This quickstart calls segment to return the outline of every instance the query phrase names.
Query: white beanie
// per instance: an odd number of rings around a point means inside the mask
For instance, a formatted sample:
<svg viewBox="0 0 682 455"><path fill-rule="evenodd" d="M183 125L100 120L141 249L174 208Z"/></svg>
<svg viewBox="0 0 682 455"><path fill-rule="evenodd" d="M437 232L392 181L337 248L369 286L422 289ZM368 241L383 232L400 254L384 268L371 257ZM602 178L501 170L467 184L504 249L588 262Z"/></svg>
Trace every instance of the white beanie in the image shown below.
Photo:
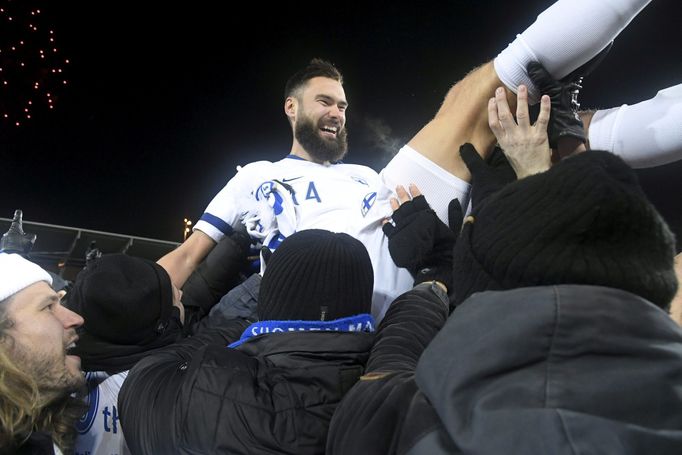
<svg viewBox="0 0 682 455"><path fill-rule="evenodd" d="M16 254L0 253L0 302L31 285L40 281L44 281L51 285L52 283L52 278L44 269Z"/></svg>

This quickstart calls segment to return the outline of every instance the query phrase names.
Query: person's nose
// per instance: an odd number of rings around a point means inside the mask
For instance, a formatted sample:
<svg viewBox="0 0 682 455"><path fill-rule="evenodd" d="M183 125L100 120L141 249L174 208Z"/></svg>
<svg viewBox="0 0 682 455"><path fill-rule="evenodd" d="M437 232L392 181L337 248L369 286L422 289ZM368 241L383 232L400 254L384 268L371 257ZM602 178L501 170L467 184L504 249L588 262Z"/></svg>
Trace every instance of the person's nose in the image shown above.
<svg viewBox="0 0 682 455"><path fill-rule="evenodd" d="M60 304L57 308L57 316L62 323L65 329L75 329L83 325L84 321L83 317L76 313L68 309Z"/></svg>
<svg viewBox="0 0 682 455"><path fill-rule="evenodd" d="M336 104L333 104L330 108L329 113L329 117L332 118L337 119L341 124L342 126L345 122L345 114L343 110Z"/></svg>

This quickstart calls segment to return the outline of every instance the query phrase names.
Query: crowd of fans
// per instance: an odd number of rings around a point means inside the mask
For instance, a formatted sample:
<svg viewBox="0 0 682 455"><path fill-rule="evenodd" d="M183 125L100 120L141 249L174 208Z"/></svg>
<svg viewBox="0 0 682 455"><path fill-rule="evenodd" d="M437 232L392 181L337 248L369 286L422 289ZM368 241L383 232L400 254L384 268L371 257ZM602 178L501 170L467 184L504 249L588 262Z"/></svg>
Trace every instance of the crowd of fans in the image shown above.
<svg viewBox="0 0 682 455"><path fill-rule="evenodd" d="M437 116L379 173L339 162L345 151L345 101L340 73L328 62L315 60L287 82L285 108L293 133L292 155L278 163L255 163L239 173L211 203L191 237L177 250L155 262L122 254L92 254L74 282L55 289L53 276L28 259L34 238L22 231L19 218L3 239L0 267L0 453L50 454L347 453L359 454L538 453L682 454L682 295L678 288L682 265L671 230L645 196L628 161L609 151L595 150L587 132L612 114L581 116L577 99L582 80L604 57L614 37L649 1L605 0L595 20L602 33L580 42L563 37L536 44L540 31L558 22L572 28L566 12L580 16L595 3L559 0L492 62L476 70L451 89ZM537 100L541 106L533 123L528 105ZM414 170L415 179L385 188ZM612 140L627 149L626 135ZM357 213L343 207L349 196ZM450 124L454 112L465 118ZM520 55L528 50L539 62Z"/></svg>

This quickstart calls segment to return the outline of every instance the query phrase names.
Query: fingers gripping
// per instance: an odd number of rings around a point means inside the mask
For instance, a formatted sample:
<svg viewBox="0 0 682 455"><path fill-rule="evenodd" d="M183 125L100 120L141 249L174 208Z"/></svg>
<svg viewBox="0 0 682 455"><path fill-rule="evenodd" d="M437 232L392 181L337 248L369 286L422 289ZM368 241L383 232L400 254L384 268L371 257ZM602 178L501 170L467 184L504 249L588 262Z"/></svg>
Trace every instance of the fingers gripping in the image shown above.
<svg viewBox="0 0 682 455"><path fill-rule="evenodd" d="M543 95L541 99L541 103L540 110L538 117L534 126L546 132L548 125L550 117L551 107L551 101L549 95Z"/></svg>
<svg viewBox="0 0 682 455"><path fill-rule="evenodd" d="M524 130L530 129L530 124L528 106L528 91L526 86L522 85L518 87L517 103L516 118L518 126Z"/></svg>
<svg viewBox="0 0 682 455"><path fill-rule="evenodd" d="M495 93L495 103L497 107L497 115L500 124L503 130L508 131L515 127L516 123L511 113L507 99L506 92L503 87L498 87Z"/></svg>

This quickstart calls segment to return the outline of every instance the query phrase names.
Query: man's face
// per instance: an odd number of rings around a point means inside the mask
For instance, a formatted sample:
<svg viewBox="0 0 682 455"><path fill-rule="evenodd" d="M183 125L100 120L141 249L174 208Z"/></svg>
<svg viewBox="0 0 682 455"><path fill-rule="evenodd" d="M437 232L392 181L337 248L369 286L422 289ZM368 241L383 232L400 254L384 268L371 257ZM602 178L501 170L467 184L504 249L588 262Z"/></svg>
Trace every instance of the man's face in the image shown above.
<svg viewBox="0 0 682 455"><path fill-rule="evenodd" d="M5 341L9 354L20 368L35 380L42 394L55 396L74 391L86 382L80 368L80 357L67 355L67 351L77 341L76 328L83 324L83 318L61 305L60 298L46 282L38 282L24 289L13 296L8 303L7 314L13 324L7 331L8 336Z"/></svg>
<svg viewBox="0 0 682 455"><path fill-rule="evenodd" d="M347 103L342 85L337 81L323 77L316 77L309 80L300 95L298 108L294 122L294 135L296 139L315 162L321 163L339 161L347 152L347 131L345 127Z"/></svg>

